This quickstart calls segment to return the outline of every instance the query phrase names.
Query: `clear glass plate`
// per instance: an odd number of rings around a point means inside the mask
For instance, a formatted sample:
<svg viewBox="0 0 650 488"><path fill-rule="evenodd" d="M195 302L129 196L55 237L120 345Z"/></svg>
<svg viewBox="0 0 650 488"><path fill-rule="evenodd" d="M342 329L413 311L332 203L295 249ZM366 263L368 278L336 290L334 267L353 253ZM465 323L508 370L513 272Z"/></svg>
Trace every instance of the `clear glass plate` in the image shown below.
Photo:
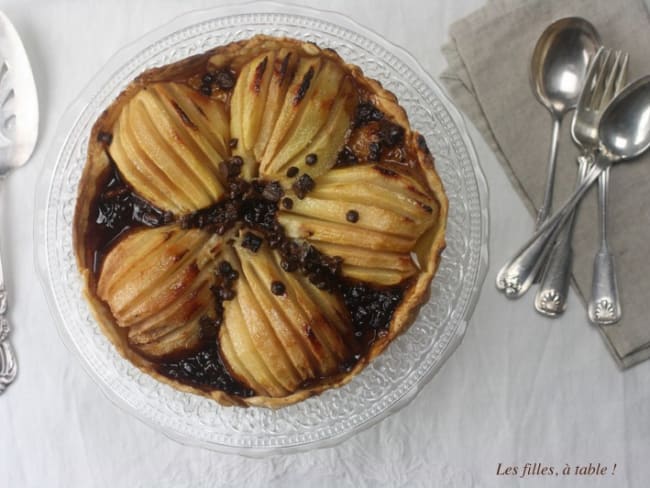
<svg viewBox="0 0 650 488"><path fill-rule="evenodd" d="M340 14L266 2L191 12L158 29L120 51L88 85L64 115L48 159L51 165L41 178L35 226L37 263L48 301L64 341L111 400L155 428L182 442L218 450L254 456L309 449L333 444L369 426L401 408L412 399L460 343L487 269L487 187L461 116L432 79L409 54ZM275 411L262 408L226 408L200 396L180 392L151 378L122 358L101 331L81 293L81 282L72 245L72 225L78 184L84 164L91 126L103 110L134 77L146 69L171 62L259 33L305 39L336 50L346 61L361 66L365 73L395 93L408 113L412 125L426 137L450 200L450 209L446 249L432 287L431 299L422 309L417 321L363 372L342 388L330 390L300 403Z"/></svg>

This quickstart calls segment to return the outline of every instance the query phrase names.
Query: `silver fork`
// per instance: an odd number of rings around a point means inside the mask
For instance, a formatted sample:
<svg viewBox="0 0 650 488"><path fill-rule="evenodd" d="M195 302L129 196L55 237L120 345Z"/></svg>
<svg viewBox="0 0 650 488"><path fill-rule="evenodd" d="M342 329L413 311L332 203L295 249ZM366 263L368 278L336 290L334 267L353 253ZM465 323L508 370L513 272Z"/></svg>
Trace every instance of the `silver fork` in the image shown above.
<svg viewBox="0 0 650 488"><path fill-rule="evenodd" d="M581 149L581 154L578 158L578 172L577 185L581 183L585 173L593 161L594 154L598 146L598 126L602 112L608 103L626 82L628 55L601 47L593 58L588 72L583 91L580 97L572 120L571 133L575 142ZM565 312L569 285L571 266L573 255L571 244L573 232L574 214L573 212L557 240L546 264L540 287L535 299L535 309L544 315L555 316ZM605 265L599 269L614 269ZM612 280L600 280L601 284ZM602 257L603 262L608 258Z"/></svg>
<svg viewBox="0 0 650 488"><path fill-rule="evenodd" d="M607 227L608 213L607 209L609 188L610 172L608 167L599 177L598 186L599 219L600 227L600 247L594 258L591 296L587 308L589 320L596 325L610 325L619 322L622 316L622 309L619 297L614 258L609 249L607 234ZM627 74L628 54L626 53L620 57L617 75L612 87L606 87L614 93L606 93L611 98L622 90L627 80ZM604 110L606 104L600 106L600 113Z"/></svg>

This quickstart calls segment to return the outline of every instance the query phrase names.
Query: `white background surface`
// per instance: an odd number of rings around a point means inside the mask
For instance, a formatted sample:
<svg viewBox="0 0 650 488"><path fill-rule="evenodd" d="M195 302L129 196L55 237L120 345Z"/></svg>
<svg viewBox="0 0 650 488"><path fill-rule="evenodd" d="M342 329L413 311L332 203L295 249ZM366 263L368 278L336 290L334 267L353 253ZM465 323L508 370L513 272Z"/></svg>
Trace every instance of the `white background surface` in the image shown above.
<svg viewBox="0 0 650 488"><path fill-rule="evenodd" d="M572 487L646 487L650 478L650 361L623 372L618 370L596 331L589 326L575 294L570 297L568 311L562 319L551 321L534 313L531 293L520 301L508 302L493 288L496 271L534 226L497 162L474 129L470 128L490 190L490 269L477 307L462 345L412 403L397 414L336 447L308 453L257 460L181 446L123 412L108 401L61 342L51 318L33 264L33 224L35 183L62 112L99 68L122 46L186 11L218 5L218 1L114 0L108 2L0 0L0 8L11 18L23 38L33 66L40 98L41 138L30 163L1 185L0 196L0 240L10 296L12 339L19 356L19 378L0 399L0 487L145 487L282 486L529 487L545 486ZM306 1L297 3L339 11L410 51L430 74L437 76L446 65L439 48L446 41L449 24L482 5L483 0L371 1ZM599 462L609 468L606 476L533 477L497 476L497 464L521 466L527 462L565 467Z"/></svg>

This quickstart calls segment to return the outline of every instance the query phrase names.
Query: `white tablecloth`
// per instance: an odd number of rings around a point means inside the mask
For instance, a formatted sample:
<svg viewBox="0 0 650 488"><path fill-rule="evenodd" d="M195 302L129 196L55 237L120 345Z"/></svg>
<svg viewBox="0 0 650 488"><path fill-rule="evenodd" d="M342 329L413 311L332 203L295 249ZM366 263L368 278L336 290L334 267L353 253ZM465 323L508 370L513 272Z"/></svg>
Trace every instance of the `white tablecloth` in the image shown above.
<svg viewBox="0 0 650 488"><path fill-rule="evenodd" d="M24 39L33 67L40 98L41 138L29 165L4 182L0 197L0 240L10 296L12 338L19 355L20 377L0 399L0 487L127 487L302 486L373 487L377 486L496 487L534 486L601 487L649 486L650 470L650 361L623 373L617 369L597 332L586 323L585 314L575 295L570 296L567 313L559 320L547 320L533 312L532 296L511 303L498 295L493 284L498 267L534 227L497 162L475 130L470 129L490 188L490 269L463 344L413 402L397 414L336 447L301 454L257 460L180 445L120 410L106 398L59 339L35 273L33 258L34 189L61 114L86 83L118 48L187 10L218 5L220 1L114 0L107 2L1 0L0 8L11 18ZM482 5L482 0L340 1L307 1L299 3L340 11L409 50L434 77L445 65L440 51L450 23ZM571 468L572 476L512 476L497 473L499 466L519 466L519 475L526 462ZM574 475L575 466L599 463L608 468L606 475Z"/></svg>

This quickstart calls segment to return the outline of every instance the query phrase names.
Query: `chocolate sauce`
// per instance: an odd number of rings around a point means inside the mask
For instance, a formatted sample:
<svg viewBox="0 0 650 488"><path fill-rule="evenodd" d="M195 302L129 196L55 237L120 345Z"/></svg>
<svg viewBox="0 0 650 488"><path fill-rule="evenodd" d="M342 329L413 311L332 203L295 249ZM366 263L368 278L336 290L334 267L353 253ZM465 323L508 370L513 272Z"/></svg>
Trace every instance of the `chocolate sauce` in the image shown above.
<svg viewBox="0 0 650 488"><path fill-rule="evenodd" d="M123 181L115 165L112 161L109 169L100 184L101 190L91 204L90 213L90 220L86 237L86 249L93 250L92 261L92 271L97 277L104 256L121 236L135 228L144 227L158 227L170 223L173 219L173 215L156 207L138 195Z"/></svg>
<svg viewBox="0 0 650 488"><path fill-rule="evenodd" d="M205 391L220 390L235 396L244 398L253 396L255 393L241 384L229 374L220 355L218 342L213 340L202 348L180 359L160 362L156 368L159 373L170 378L199 388Z"/></svg>
<svg viewBox="0 0 650 488"><path fill-rule="evenodd" d="M382 120L384 116L383 112L382 112L369 101L363 101L357 105L357 110L356 108L353 124L354 127L357 128L362 126L373 121L377 121Z"/></svg>
<svg viewBox="0 0 650 488"><path fill-rule="evenodd" d="M337 168L341 167L345 167L354 165L358 163L358 158L351 148L347 145L338 153L336 162L334 167Z"/></svg>
<svg viewBox="0 0 650 488"><path fill-rule="evenodd" d="M210 96L215 88L222 91L227 92L233 89L236 81L236 73L228 68L223 68L217 71L205 73L200 79L200 83L199 90L203 95Z"/></svg>

